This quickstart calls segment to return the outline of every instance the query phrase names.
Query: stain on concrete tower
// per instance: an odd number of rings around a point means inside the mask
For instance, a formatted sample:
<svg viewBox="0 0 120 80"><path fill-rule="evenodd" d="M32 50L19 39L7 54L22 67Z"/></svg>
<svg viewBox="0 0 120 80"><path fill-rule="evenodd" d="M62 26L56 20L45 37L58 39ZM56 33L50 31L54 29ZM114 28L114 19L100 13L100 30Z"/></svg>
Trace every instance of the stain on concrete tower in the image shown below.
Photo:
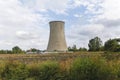
<svg viewBox="0 0 120 80"><path fill-rule="evenodd" d="M65 22L61 21L51 21L50 23L49 21L50 28L50 32L49 41L47 49L47 51L51 51L49 52L54 51L64 51L62 52L67 51L67 46L65 38L64 26Z"/></svg>

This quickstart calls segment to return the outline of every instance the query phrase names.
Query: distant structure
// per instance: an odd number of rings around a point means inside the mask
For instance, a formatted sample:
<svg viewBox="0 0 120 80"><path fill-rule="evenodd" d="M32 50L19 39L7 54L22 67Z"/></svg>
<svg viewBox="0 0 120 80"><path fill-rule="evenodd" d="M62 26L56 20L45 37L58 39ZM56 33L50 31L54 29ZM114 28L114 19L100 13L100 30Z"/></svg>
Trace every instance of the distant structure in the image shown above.
<svg viewBox="0 0 120 80"><path fill-rule="evenodd" d="M67 46L65 38L64 27L65 22L61 21L51 21L50 23L49 21L50 28L50 32L49 41L47 49L48 52L58 51L63 52L67 51Z"/></svg>

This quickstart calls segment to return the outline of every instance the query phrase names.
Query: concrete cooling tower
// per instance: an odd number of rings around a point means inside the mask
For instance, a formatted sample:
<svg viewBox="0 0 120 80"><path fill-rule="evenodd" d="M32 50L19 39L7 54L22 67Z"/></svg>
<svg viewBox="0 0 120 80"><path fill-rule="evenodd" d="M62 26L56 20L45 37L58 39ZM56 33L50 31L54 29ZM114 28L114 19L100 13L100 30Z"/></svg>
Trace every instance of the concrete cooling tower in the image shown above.
<svg viewBox="0 0 120 80"><path fill-rule="evenodd" d="M66 24L62 21L51 21L50 23L49 21L50 28L50 32L49 41L47 49L48 52L57 51L63 51L61 52L67 51L67 47L65 37L64 28L64 24Z"/></svg>

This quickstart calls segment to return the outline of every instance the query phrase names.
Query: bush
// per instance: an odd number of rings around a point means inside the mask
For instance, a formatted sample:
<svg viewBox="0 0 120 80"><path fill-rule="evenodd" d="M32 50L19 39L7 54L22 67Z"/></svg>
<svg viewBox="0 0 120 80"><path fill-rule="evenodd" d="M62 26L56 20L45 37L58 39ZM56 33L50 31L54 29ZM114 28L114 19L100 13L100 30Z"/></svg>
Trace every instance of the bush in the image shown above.
<svg viewBox="0 0 120 80"><path fill-rule="evenodd" d="M104 47L105 51L118 52L120 51L120 44L119 46L120 39L108 39L110 40L106 41Z"/></svg>
<svg viewBox="0 0 120 80"><path fill-rule="evenodd" d="M120 63L118 68L117 75L117 79L120 80Z"/></svg>
<svg viewBox="0 0 120 80"><path fill-rule="evenodd" d="M1 72L1 76L2 80L25 80L28 76L28 72L26 67L25 64L24 64L17 62L10 62L6 63L6 64L2 73Z"/></svg>
<svg viewBox="0 0 120 80"><path fill-rule="evenodd" d="M35 79L36 80L57 80L55 79L60 78L60 71L59 64L56 62L52 61L48 61L40 64L34 65L29 66L28 70L29 68L29 77L34 78L33 80Z"/></svg>
<svg viewBox="0 0 120 80"><path fill-rule="evenodd" d="M105 60L103 59L99 59L85 58L79 58L81 59L76 59L73 63L71 67L71 74L70 72L71 76L71 80L114 80L111 78L112 74L110 69L105 62Z"/></svg>
<svg viewBox="0 0 120 80"><path fill-rule="evenodd" d="M116 60L114 60L109 62L108 63L109 67L110 67L114 77L114 80L120 80L120 62Z"/></svg>
<svg viewBox="0 0 120 80"><path fill-rule="evenodd" d="M0 80L1 80L2 76L1 75L3 73L5 66L5 62L1 61L0 60Z"/></svg>
<svg viewBox="0 0 120 80"><path fill-rule="evenodd" d="M35 63L25 64L18 62L13 62L9 61L9 62L0 61L0 80L120 80L120 61L115 59L116 60L107 60L103 58L100 56L95 56L93 57L84 57L73 60L69 59L71 60L62 61L59 63L56 61L45 61L41 63Z"/></svg>

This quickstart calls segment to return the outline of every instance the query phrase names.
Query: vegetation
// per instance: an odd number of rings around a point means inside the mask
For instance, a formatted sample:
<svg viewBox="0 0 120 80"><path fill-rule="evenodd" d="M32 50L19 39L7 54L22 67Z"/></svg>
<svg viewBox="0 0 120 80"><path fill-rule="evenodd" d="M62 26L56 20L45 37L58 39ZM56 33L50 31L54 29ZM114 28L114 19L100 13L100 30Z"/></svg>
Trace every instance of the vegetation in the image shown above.
<svg viewBox="0 0 120 80"><path fill-rule="evenodd" d="M10 50L0 50L0 54L12 54L14 53Z"/></svg>
<svg viewBox="0 0 120 80"><path fill-rule="evenodd" d="M4 67L1 73L1 79L4 80L25 80L28 76L28 71L25 64L24 64L17 62L12 63L14 62L8 62L6 63L5 63Z"/></svg>
<svg viewBox="0 0 120 80"><path fill-rule="evenodd" d="M39 53L42 52L38 49L32 48L28 50L25 51L23 50L18 46L15 46L11 49L13 50L0 50L0 54L25 54L27 52L35 53Z"/></svg>
<svg viewBox="0 0 120 80"><path fill-rule="evenodd" d="M87 55L83 57L83 56L72 59L69 58L65 60L50 60L48 57L47 60L42 61L38 62L33 62L29 61L29 63L25 63L18 61L14 60L0 60L0 79L3 80L120 80L120 57L119 59L115 59L109 60L103 56L96 54L94 56L90 56L88 53ZM72 54L76 54L77 55L82 53L70 53ZM68 56L71 54L65 54ZM60 54L56 54L59 55L60 57ZM26 61L27 60L23 61L26 62ZM48 55L43 55L46 56ZM23 55L22 53L21 55ZM51 56L53 56L52 54ZM54 56L56 56L55 54ZM62 58L61 56L60 58Z"/></svg>
<svg viewBox="0 0 120 80"><path fill-rule="evenodd" d="M73 47L68 47L68 51L78 52L81 51L87 51L87 49L83 47L84 48L80 47L79 50L76 46L76 45L71 46Z"/></svg>
<svg viewBox="0 0 120 80"><path fill-rule="evenodd" d="M89 46L89 50L88 52L86 48L79 47L81 48L77 48L76 45L71 46L73 47L68 47L68 50L74 52L72 53L68 53L44 54L22 54L26 52L20 48L21 47L16 46L11 49L13 50L0 50L0 80L120 80L120 43L119 45L120 39L110 39L105 42L104 47L100 38L98 37L96 37L90 40L88 46ZM40 52L40 50L33 48L29 50L26 51L39 52Z"/></svg>
<svg viewBox="0 0 120 80"><path fill-rule="evenodd" d="M120 43L120 39L109 39L109 40L105 42L105 46L104 47L105 51L106 51L119 52L120 50L120 46L119 41Z"/></svg>
<svg viewBox="0 0 120 80"><path fill-rule="evenodd" d="M88 47L89 47L88 51L94 51L92 52L97 51L103 51L107 52L105 51L114 52L120 52L120 43L119 45L120 41L120 38L110 39L106 41L104 45L103 45L102 41L99 37L95 37L95 38L89 40ZM87 51L87 49L85 48L81 48L80 46L79 50L76 46L76 45L71 46L73 47L68 47L68 51L78 52L81 51Z"/></svg>
<svg viewBox="0 0 120 80"><path fill-rule="evenodd" d="M21 49L17 46L16 46L12 48L12 53L14 54L23 53L22 49Z"/></svg>
<svg viewBox="0 0 120 80"><path fill-rule="evenodd" d="M34 65L28 65L29 76L28 77L33 79L34 80L55 80L60 77L59 74L60 67L58 63L54 61L47 61L45 62L40 64L36 64L36 66Z"/></svg>
<svg viewBox="0 0 120 80"><path fill-rule="evenodd" d="M88 43L89 49L89 51L100 51L102 46L102 42L100 38L98 37L96 37L90 40L89 41L89 45Z"/></svg>
<svg viewBox="0 0 120 80"><path fill-rule="evenodd" d="M39 49L31 48L31 49L26 51L30 52L28 51L35 52L40 52L40 50Z"/></svg>
<svg viewBox="0 0 120 80"><path fill-rule="evenodd" d="M13 50L0 50L0 54L24 54L26 52L20 48L21 47L16 46L11 49Z"/></svg>
<svg viewBox="0 0 120 80"><path fill-rule="evenodd" d="M112 72L106 63L107 62L103 60L105 59L100 59L88 58L80 59L82 58L78 59L76 59L73 63L71 70L72 73L71 74L72 78L70 79L75 80L114 80L110 77L113 75Z"/></svg>
<svg viewBox="0 0 120 80"><path fill-rule="evenodd" d="M96 51L103 51L107 52L105 51L114 52L120 52L120 43L119 45L120 39L119 38L111 39L107 40L103 46L102 40L98 37L96 37L94 38L89 40L88 47L90 48L88 49L84 47L79 47L79 48L74 44L71 48L71 46L68 47L68 51L77 52L79 52L84 51L82 52L87 51L94 52L94 51L98 52ZM41 53L42 51L38 49L32 48L28 50L25 51L20 48L19 46L16 46L11 49L13 50L0 50L0 54L17 54L32 53Z"/></svg>

